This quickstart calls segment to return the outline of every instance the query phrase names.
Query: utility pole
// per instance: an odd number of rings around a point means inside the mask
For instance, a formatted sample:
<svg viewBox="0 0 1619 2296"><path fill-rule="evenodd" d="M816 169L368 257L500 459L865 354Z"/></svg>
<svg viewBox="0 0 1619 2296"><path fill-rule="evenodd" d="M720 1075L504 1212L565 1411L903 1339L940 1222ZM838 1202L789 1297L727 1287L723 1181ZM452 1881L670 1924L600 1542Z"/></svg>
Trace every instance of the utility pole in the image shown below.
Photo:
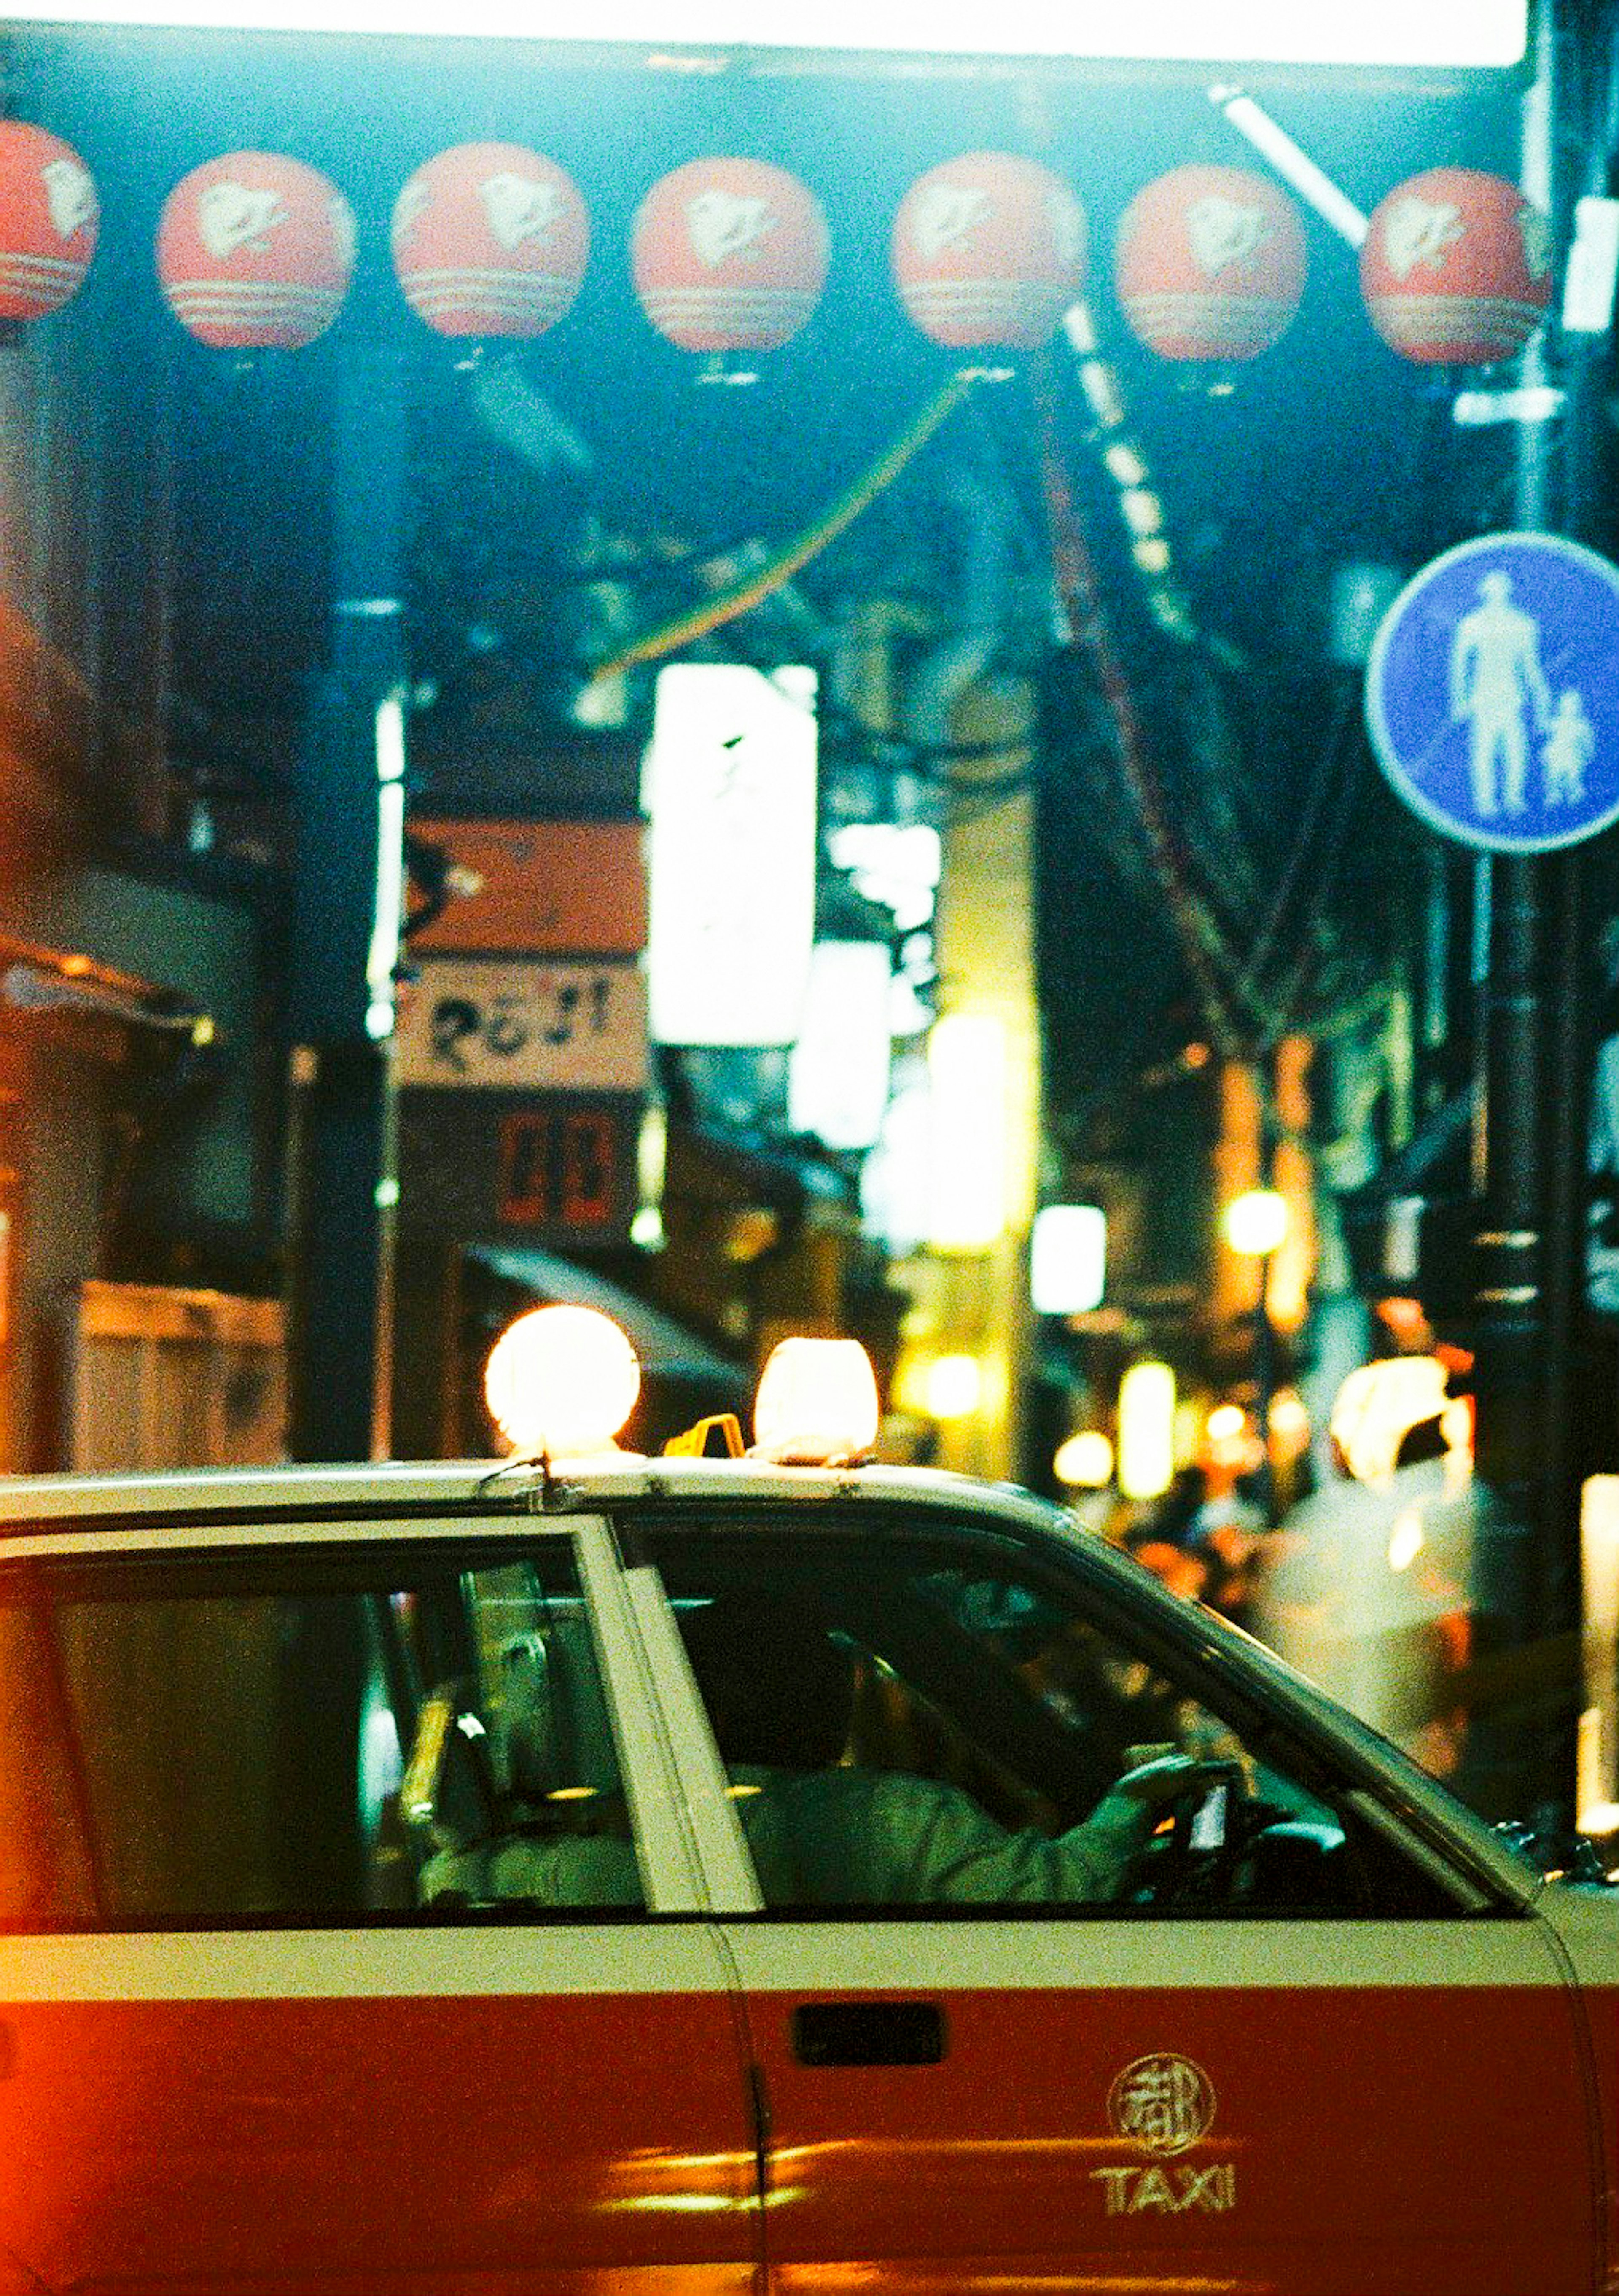
<svg viewBox="0 0 1619 2296"><path fill-rule="evenodd" d="M1586 1145L1591 1056L1585 855L1576 845L1558 854L1481 857L1475 869L1476 901L1489 954L1483 989L1479 1119L1482 1182L1475 1259L1478 1480L1500 1502L1503 1522L1490 1530L1490 1562L1476 1593L1481 1656L1538 1646L1549 1662L1535 1739L1511 1724L1490 1729L1498 1794L1517 1813L1572 1814L1579 1685L1581 1463L1574 1439L1579 1335L1584 1300ZM1601 122L1568 116L1563 82L1586 86L1603 14L1569 0L1541 0L1533 29L1533 77L1523 97L1520 186L1532 205L1552 217L1558 250L1567 248L1571 188L1607 190ZM1517 430L1514 502L1516 529L1584 540L1593 508L1581 478L1589 460L1579 430L1588 421L1589 360L1566 340L1561 413L1547 412L1548 365L1542 336L1525 349L1520 378L1525 410ZM1583 138L1582 164L1601 180L1571 187L1558 174L1571 135Z"/></svg>
<svg viewBox="0 0 1619 2296"><path fill-rule="evenodd" d="M405 743L408 692L402 623L404 399L401 365L372 296L342 352L334 426L332 594L326 664L312 683L296 777L294 930L289 1018L291 1109L290 1140L290 1448L297 1458L344 1460L386 1456L389 1442L394 1209L397 1193L391 1037L402 898Z"/></svg>

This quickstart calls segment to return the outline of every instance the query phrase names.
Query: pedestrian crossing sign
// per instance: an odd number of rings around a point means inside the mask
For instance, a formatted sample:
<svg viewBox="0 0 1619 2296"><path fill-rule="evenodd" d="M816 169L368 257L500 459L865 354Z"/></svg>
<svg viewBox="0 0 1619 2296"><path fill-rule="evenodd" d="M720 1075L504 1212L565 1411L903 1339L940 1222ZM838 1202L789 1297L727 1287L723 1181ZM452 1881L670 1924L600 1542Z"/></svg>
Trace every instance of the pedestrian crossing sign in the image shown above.
<svg viewBox="0 0 1619 2296"><path fill-rule="evenodd" d="M1443 834L1484 850L1526 853L1567 846L1590 837L1619 818L1619 569L1587 547L1556 536L1510 532L1480 537L1441 554L1417 574L1391 605L1377 633L1368 665L1365 703L1368 734L1382 770L1403 801Z"/></svg>

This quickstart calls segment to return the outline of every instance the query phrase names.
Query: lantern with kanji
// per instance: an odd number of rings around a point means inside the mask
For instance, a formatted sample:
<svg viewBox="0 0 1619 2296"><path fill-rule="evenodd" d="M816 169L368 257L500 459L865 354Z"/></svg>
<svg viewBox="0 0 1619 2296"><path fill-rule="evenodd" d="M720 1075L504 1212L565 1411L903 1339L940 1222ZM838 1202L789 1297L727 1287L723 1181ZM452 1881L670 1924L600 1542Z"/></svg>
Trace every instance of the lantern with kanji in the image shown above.
<svg viewBox="0 0 1619 2296"><path fill-rule="evenodd" d="M240 351L299 348L321 336L337 317L355 266L356 226L350 204L323 175L291 157L249 151L217 159L188 174L171 192L162 211L157 243L158 269L163 291L175 315L194 337L211 348Z"/></svg>
<svg viewBox="0 0 1619 2296"><path fill-rule="evenodd" d="M1374 327L1390 347L1416 364L1491 365L1516 355L1540 325L1550 298L1552 250L1549 220L1507 179L1476 170L1443 167L1418 175L1399 184L1374 209L1361 255L1361 289Z"/></svg>
<svg viewBox="0 0 1619 2296"><path fill-rule="evenodd" d="M1224 165L1187 165L1147 184L1131 201L1119 225L1116 245L1116 285L1126 318L1137 337L1165 359L1186 362L1239 362L1254 358L1280 340L1298 308L1306 272L1304 231L1293 205L1280 190L1255 172Z"/></svg>
<svg viewBox="0 0 1619 2296"><path fill-rule="evenodd" d="M892 266L901 300L914 324L934 340L949 348L1035 348L1046 342L1083 288L1087 236L1082 209L1067 185L1043 167L1018 155L974 151L935 168L913 183L898 209L892 236Z"/></svg>
<svg viewBox="0 0 1619 2296"><path fill-rule="evenodd" d="M820 203L804 184L778 166L745 158L715 157L690 161L654 183L636 212L631 238L634 289L647 317L660 333L683 349L719 355L775 348L799 332L819 303L828 265L828 233Z"/></svg>
<svg viewBox="0 0 1619 2296"><path fill-rule="evenodd" d="M0 320L32 320L61 308L78 289L95 250L100 214L94 180L76 152L60 138L29 122L0 119Z"/></svg>
<svg viewBox="0 0 1619 2296"><path fill-rule="evenodd" d="M428 325L445 337L535 338L563 317L575 301L586 267L590 228L583 199L570 177L550 160L517 144L479 142L446 149L415 171L398 195L392 221L392 254L398 282L412 308Z"/></svg>

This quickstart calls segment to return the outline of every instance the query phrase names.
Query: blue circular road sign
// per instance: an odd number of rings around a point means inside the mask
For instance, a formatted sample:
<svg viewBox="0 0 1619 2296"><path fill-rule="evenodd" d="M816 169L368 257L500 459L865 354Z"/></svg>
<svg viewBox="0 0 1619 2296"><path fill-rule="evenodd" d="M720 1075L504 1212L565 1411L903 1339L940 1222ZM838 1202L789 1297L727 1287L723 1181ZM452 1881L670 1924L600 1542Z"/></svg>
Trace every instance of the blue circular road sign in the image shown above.
<svg viewBox="0 0 1619 2296"><path fill-rule="evenodd" d="M1554 536L1514 532L1481 537L1441 554L1412 578L1389 609L1376 634L1367 671L1365 717L1374 752L1399 797L1438 832L1475 847L1503 852L1544 851L1590 838L1619 818L1619 568L1584 546Z"/></svg>

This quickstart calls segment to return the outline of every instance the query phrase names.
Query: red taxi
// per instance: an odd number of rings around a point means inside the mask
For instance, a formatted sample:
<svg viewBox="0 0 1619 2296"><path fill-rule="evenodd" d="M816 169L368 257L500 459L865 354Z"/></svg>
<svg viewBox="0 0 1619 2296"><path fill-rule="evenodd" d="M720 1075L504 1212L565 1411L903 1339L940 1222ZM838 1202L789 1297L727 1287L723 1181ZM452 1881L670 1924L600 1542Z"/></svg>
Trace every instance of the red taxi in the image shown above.
<svg viewBox="0 0 1619 2296"><path fill-rule="evenodd" d="M761 1456L640 1458L546 1437L533 1460L0 1484L0 2296L701 2296L1192 2291L1276 2296L1566 2296L1618 2286L1619 1906L1541 1875L1448 1795L1263 1651L1028 1496L936 1474L830 1461L859 1447L860 1377L838 1354L855 1414L794 1384L831 1357L801 1347L760 1405Z"/></svg>

